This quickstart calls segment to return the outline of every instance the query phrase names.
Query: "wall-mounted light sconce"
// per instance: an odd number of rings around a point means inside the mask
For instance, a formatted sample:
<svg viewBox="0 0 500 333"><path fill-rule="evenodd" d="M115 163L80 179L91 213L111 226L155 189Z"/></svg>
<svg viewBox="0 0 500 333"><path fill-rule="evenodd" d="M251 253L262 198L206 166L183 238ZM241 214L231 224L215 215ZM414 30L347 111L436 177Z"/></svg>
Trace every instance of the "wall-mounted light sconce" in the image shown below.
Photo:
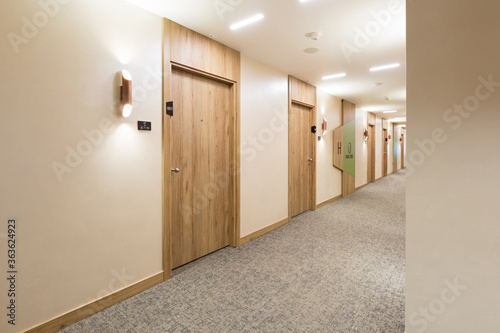
<svg viewBox="0 0 500 333"><path fill-rule="evenodd" d="M327 121L324 117L323 120L322 126L323 134L322 133L323 137L327 132Z"/></svg>
<svg viewBox="0 0 500 333"><path fill-rule="evenodd" d="M128 117L131 115L132 111L132 78L130 73L126 70L122 70L122 77L121 96L120 98L121 102L121 106L122 116L124 117Z"/></svg>
<svg viewBox="0 0 500 333"><path fill-rule="evenodd" d="M402 144L403 141L403 136L402 134L399 140Z"/></svg>
<svg viewBox="0 0 500 333"><path fill-rule="evenodd" d="M368 131L365 127L364 133L363 131L364 138L364 142L366 143L369 137Z"/></svg>
<svg viewBox="0 0 500 333"><path fill-rule="evenodd" d="M392 138L391 134L390 133L386 139L385 139L388 144L390 142Z"/></svg>

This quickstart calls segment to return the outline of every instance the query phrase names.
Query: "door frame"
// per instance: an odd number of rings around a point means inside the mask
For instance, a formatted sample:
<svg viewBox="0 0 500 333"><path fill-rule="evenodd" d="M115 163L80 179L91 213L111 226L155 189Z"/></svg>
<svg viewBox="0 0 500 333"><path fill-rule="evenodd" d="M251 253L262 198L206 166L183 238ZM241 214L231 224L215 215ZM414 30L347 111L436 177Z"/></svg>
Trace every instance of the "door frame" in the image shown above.
<svg viewBox="0 0 500 333"><path fill-rule="evenodd" d="M404 160L405 152L405 132L402 127L401 132L401 138L402 140L400 144L401 144L400 150L401 154L400 159L401 157L401 169L404 169L405 167L405 158Z"/></svg>
<svg viewBox="0 0 500 333"><path fill-rule="evenodd" d="M376 167L376 126L374 125L368 125L368 140L367 144L368 148L367 159L367 183L374 182L376 181L375 173Z"/></svg>
<svg viewBox="0 0 500 333"><path fill-rule="evenodd" d="M170 179L171 175L170 146L170 116L166 115L165 105L167 101L172 101L172 72L174 68L196 75L222 82L230 85L230 97L231 101L229 121L230 132L229 139L230 183L229 224L228 228L229 238L229 245L237 248L240 244L240 151L240 92L239 73L238 79L234 80L182 64L171 60L171 27L176 23L164 18L163 23L162 56L163 75L162 118L162 212L162 247L163 281L170 279L172 270L172 223L171 219L172 205L171 198L172 188ZM174 102L174 117L175 115L175 100Z"/></svg>
<svg viewBox="0 0 500 333"><path fill-rule="evenodd" d="M388 144L388 129L383 129L382 131L384 132L382 133L383 141L382 139L383 145L383 166L382 164L383 172L383 177L387 176L388 174L388 153L389 149Z"/></svg>
<svg viewBox="0 0 500 333"><path fill-rule="evenodd" d="M315 126L316 120L316 106L290 98L289 100L288 115L288 214L290 220L292 217L292 160L291 156L292 144L291 120L292 105L294 104L302 106L310 109L309 127ZM312 157L310 181L309 187L311 192L310 195L309 210L316 210L316 152L315 135L312 135L310 142L310 150L313 156ZM291 95L291 84L289 94Z"/></svg>

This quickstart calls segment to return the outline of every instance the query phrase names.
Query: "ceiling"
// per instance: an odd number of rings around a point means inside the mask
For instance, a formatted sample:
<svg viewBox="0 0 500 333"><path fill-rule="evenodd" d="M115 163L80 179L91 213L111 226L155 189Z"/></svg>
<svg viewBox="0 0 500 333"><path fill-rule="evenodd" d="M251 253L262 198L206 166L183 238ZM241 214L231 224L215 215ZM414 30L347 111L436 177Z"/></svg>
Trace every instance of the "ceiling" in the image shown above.
<svg viewBox="0 0 500 333"><path fill-rule="evenodd" d="M214 39L285 73L306 81L335 96L347 99L356 104L358 108L378 114L386 118L406 117L406 81L405 0L236 0L127 0L154 13L167 18L207 36L216 35ZM232 24L260 13L264 15L263 19L250 25L234 31L229 28ZM382 71L370 72L371 67L384 65L398 63L400 67ZM345 77L323 80L323 76L338 73L346 73ZM306 36L312 32L319 32L321 36L318 41ZM303 51L308 48L319 48L318 53L308 54ZM396 113L382 114L382 111L392 111L397 109ZM373 83L383 83L377 87Z"/></svg>

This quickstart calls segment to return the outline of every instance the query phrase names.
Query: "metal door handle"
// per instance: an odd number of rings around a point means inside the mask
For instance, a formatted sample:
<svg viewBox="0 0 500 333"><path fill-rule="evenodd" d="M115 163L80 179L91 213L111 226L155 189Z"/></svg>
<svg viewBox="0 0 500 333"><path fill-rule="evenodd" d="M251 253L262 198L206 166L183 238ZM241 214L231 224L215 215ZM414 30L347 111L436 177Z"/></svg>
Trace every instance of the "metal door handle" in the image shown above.
<svg viewBox="0 0 500 333"><path fill-rule="evenodd" d="M178 168L173 169L175 168L171 168L171 171L177 173L181 172L180 171L180 169Z"/></svg>
<svg viewBox="0 0 500 333"><path fill-rule="evenodd" d="M308 158L308 161L311 162L314 160L312 158Z"/></svg>

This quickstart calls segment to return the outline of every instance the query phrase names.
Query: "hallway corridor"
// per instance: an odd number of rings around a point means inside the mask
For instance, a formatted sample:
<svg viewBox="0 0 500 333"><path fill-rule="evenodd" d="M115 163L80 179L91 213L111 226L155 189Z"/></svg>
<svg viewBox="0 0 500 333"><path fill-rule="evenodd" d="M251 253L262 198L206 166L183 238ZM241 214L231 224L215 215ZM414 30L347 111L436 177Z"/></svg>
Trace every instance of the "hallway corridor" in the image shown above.
<svg viewBox="0 0 500 333"><path fill-rule="evenodd" d="M405 275L405 196L406 188L405 169L363 188L349 197L337 201L315 211L309 211L294 218L292 222L237 249L228 247L175 270L171 280L156 286L61 331L65 333L90 332L307 332L341 332L404 333Z"/></svg>

